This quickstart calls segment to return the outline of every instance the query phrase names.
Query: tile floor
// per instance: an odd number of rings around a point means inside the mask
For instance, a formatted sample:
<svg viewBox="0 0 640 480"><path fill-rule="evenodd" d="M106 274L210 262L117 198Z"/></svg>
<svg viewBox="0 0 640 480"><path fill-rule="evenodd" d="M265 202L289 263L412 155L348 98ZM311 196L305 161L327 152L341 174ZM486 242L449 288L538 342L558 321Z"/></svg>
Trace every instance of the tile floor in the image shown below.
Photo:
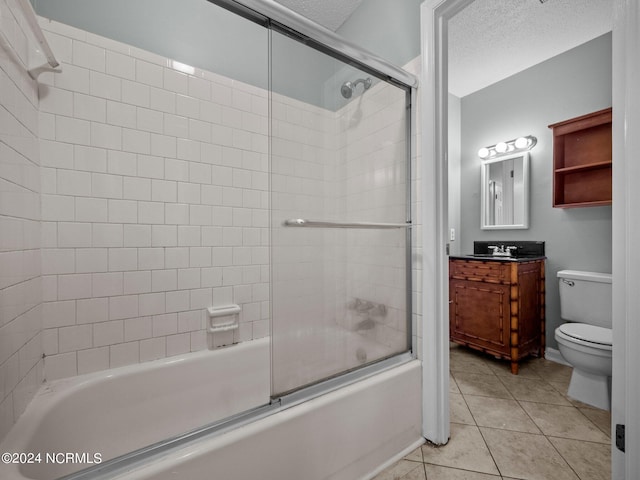
<svg viewBox="0 0 640 480"><path fill-rule="evenodd" d="M610 412L593 408L566 397L572 368L543 359L528 359L521 364L519 376L511 375L508 363L452 343L450 358L450 388L451 440L444 446L424 445L376 476L374 480L605 480L610 479Z"/></svg>

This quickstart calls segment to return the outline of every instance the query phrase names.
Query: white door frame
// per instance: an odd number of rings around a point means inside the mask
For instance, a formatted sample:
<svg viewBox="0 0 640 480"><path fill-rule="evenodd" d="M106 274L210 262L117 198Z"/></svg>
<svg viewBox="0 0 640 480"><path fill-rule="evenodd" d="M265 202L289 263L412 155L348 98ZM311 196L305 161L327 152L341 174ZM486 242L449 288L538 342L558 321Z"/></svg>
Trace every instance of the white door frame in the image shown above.
<svg viewBox="0 0 640 480"><path fill-rule="evenodd" d="M612 438L615 438L615 424L626 424L626 454L622 453L612 444L612 480L631 480L640 478L640 378L637 369L640 364L640 286L639 268L640 264L640 188L640 80L640 7L637 0L614 0L613 53L613 267L613 333Z"/></svg>
<svg viewBox="0 0 640 480"><path fill-rule="evenodd" d="M448 51L447 32L448 20L474 0L426 0L421 7L422 76L420 86L422 121L421 175L422 181L421 201L422 213L423 294L423 325L421 341L421 356L423 363L423 434L426 439L436 444L445 444L450 437L449 414L449 328L447 236L448 228L448 163L447 159L448 147L447 135L448 104L447 55Z"/></svg>
<svg viewBox="0 0 640 480"><path fill-rule="evenodd" d="M637 0L611 0L614 11L613 42L613 193L613 328L614 332L612 418L613 428L616 423L626 424L626 456L612 446L612 480L640 479L640 379L636 369L640 364L640 250L640 83L640 6ZM423 292L423 328L420 346L423 362L423 435L436 444L445 444L449 437L448 376L448 287L446 246L447 212L447 69L447 28L449 19L474 0L425 0L421 10L423 67L420 92L422 101L422 148Z"/></svg>

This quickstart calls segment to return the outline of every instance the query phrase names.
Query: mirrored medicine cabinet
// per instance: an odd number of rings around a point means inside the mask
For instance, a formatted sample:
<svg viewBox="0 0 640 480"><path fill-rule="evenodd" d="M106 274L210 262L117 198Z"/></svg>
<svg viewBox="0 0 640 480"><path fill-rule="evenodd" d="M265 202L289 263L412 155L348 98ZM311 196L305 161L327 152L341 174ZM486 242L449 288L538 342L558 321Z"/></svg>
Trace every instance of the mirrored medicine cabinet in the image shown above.
<svg viewBox="0 0 640 480"><path fill-rule="evenodd" d="M504 229L528 229L529 197L529 152L520 152L520 153L483 160L481 167L481 229L485 230Z"/></svg>

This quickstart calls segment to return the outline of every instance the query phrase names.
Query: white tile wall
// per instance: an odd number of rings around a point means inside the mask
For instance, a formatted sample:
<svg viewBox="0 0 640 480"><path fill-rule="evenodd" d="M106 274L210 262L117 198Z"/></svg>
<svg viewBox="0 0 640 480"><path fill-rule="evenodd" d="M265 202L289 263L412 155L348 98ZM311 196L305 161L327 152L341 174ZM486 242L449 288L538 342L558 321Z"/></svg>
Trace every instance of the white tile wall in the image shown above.
<svg viewBox="0 0 640 480"><path fill-rule="evenodd" d="M360 102L351 102L338 112L340 131L337 169L339 180L338 207L347 217L380 222L403 223L406 217L406 191L412 187L407 180L406 159L408 148L406 142L405 93L399 89L383 82L378 82L367 91ZM386 231L354 231L349 234L347 242L346 259L348 275L343 277L337 288L345 291L349 300L357 298L386 306L386 314L367 316L375 321L377 327L372 331L359 332L394 350L402 349L406 341L407 322L405 299L406 286L404 263L405 253L405 230ZM347 308L342 316L348 328L362 321L364 317Z"/></svg>
<svg viewBox="0 0 640 480"><path fill-rule="evenodd" d="M40 158L38 152L38 86L26 73L27 58L26 37L22 29L23 19L15 4L0 0L1 34L3 38L2 53L0 57L0 441L26 407L43 379L43 366L42 357L45 340L42 334L42 290L40 260L40 209L39 205L40 181L34 173L40 170ZM43 108L55 105L63 110L67 97L52 95L49 103L44 103ZM62 269L59 256L51 259L52 268ZM62 162L62 152L52 152L52 158ZM73 339L65 336L62 345L67 346ZM57 319L55 323L62 325L64 321ZM55 205L51 211L56 213ZM51 176L48 180L51 188ZM51 342L47 340L47 348Z"/></svg>
<svg viewBox="0 0 640 480"><path fill-rule="evenodd" d="M420 357L421 349L417 348L422 337L422 262L422 234L423 226L421 222L422 216L421 188L422 178L421 133L421 90L418 91L413 112L411 135L412 147L412 172L411 179L413 219L415 225L412 229L412 278L413 298L412 313L413 311L412 328L414 350ZM419 56L403 67L408 71L419 77L421 70L421 57Z"/></svg>
<svg viewBox="0 0 640 480"><path fill-rule="evenodd" d="M268 93L202 70L190 75L171 69L172 61L41 18L41 24L62 65L63 74L42 73L39 86L4 58L0 58L0 150L0 386L0 439L23 409L42 378L55 379L270 335L269 187L276 191L273 221L299 215L324 217L326 206L355 214L371 214L397 195L399 182L376 183L376 179L393 179L398 167L385 161L405 139L392 142L388 152L372 152L371 145L382 129L397 130L400 120L389 107L387 94L370 90L362 105L370 116L355 129L343 123L353 111L353 106L334 113L275 94L273 98L273 153L271 178L268 169ZM274 272L275 285L295 300L281 316L303 322L301 311L310 307L322 318L327 298L316 293L341 288L353 296L365 286L393 309L401 305L400 278L389 260L352 266L356 271L375 272L377 281L372 283L365 272L356 276L356 284L339 283L328 286L310 278L309 272L335 268L331 263L344 261L339 250L318 253L318 232L304 232L294 240L284 232L274 232L291 259ZM241 303L240 329L207 339L206 306ZM380 237L381 248L367 250L364 238L352 245L354 259L360 250L372 258L397 257L402 247L397 241ZM10 22L12 13L4 0L0 0L0 17ZM397 316L390 315L389 330L403 333ZM29 148L12 142L16 134L31 141ZM22 175L16 178L6 164L19 165ZM414 318L419 319L419 300L414 301ZM345 239L332 236L328 241L342 245ZM383 214L398 213L399 202ZM414 272L414 292L421 277Z"/></svg>
<svg viewBox="0 0 640 480"><path fill-rule="evenodd" d="M267 92L229 80L201 70L189 75L172 69L170 60L97 37L67 26L41 19L48 40L61 47L62 73L41 75L42 112L40 118L45 134L41 141L43 197L42 217L44 224L42 268L46 276L47 296L44 309L52 315L45 322L46 349L45 374L48 380L207 348L205 308L213 304L240 303L246 313L241 314L242 328L225 341L240 341L268 335L268 275L242 275L241 266L268 267L268 227ZM238 269L225 277L222 266ZM227 93L220 102L219 89Z"/></svg>
<svg viewBox="0 0 640 480"><path fill-rule="evenodd" d="M405 263L405 231L308 231L280 228L285 218L301 218L402 223L405 219L406 190L412 189L414 226L412 230L414 267L412 273L414 298L413 303L413 328L414 346L418 333L420 296L418 272L420 255L415 242L420 241L419 206L417 200L418 156L411 158L411 184L407 179L405 167L407 146L404 93L379 81L361 97L334 113L312 108L290 99L274 95L272 102L272 200L274 313L272 318L274 335L286 336L291 331L320 333L321 329L336 324L351 331L362 318L346 307L355 297L387 306L387 314L375 317L376 328L370 331L355 332L393 351L402 350L406 346ZM280 349L274 351L274 362L287 364L297 355L295 347L286 347L286 341L279 341ZM284 378L283 390L297 385ZM418 73L418 59L407 67ZM411 139L415 153L415 131ZM324 280L316 272L326 273ZM414 110L413 126L418 115Z"/></svg>

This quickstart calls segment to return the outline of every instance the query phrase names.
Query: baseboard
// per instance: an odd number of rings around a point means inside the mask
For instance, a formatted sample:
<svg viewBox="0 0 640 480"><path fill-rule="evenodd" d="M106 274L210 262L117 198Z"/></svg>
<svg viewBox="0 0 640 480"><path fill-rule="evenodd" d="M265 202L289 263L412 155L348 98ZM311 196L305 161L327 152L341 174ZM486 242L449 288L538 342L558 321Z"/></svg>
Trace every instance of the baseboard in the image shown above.
<svg viewBox="0 0 640 480"><path fill-rule="evenodd" d="M547 347L545 349L545 358L556 363L562 364L564 365L571 366L561 355L559 351L559 350L553 348Z"/></svg>

